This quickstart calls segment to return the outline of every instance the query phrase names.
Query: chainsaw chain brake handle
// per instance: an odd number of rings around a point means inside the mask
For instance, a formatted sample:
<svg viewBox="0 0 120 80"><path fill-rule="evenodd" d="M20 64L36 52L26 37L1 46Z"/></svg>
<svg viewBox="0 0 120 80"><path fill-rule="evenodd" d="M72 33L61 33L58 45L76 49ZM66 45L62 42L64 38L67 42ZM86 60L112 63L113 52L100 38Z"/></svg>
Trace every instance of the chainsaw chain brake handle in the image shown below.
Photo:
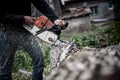
<svg viewBox="0 0 120 80"><path fill-rule="evenodd" d="M35 19L34 22L34 26L35 26L41 30L44 29L50 30L54 29L59 30L57 29L63 30L67 28L68 24L68 22L66 23L61 27L59 27L51 22L47 17L43 15L44 16L41 16Z"/></svg>

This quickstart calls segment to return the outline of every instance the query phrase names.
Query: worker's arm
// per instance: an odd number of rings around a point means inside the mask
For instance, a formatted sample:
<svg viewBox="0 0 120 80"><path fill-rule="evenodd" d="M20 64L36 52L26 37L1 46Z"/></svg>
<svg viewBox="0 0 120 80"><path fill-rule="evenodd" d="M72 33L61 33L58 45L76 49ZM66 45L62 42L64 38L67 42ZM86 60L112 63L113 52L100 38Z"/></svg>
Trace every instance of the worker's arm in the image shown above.
<svg viewBox="0 0 120 80"><path fill-rule="evenodd" d="M49 5L45 0L32 0L33 5L41 12L46 16L53 22L57 19L58 19L58 17Z"/></svg>
<svg viewBox="0 0 120 80"><path fill-rule="evenodd" d="M46 16L54 23L59 26L63 26L64 25L64 21L60 19L59 18L55 13L53 10L45 0L32 0L33 5L41 12Z"/></svg>

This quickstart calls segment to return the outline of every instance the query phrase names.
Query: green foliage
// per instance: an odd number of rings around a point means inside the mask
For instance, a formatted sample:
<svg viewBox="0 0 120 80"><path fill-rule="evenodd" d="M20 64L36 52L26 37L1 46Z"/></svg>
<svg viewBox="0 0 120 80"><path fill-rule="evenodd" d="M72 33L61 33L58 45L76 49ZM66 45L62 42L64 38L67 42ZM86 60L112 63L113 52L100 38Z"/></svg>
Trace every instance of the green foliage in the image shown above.
<svg viewBox="0 0 120 80"><path fill-rule="evenodd" d="M27 52L24 51L22 47L18 47L17 52L16 50L15 57L13 67L13 79L16 80L20 79L21 80L30 80L30 77L28 77L24 75L19 73L18 70L20 69L24 69L31 72L32 70L32 60ZM46 46L43 44L42 43L41 48L42 50L45 63L45 67L49 65L50 64L50 60L49 55L50 48Z"/></svg>
<svg viewBox="0 0 120 80"><path fill-rule="evenodd" d="M28 77L24 75L17 71L20 69L24 69L28 71L32 71L32 61L30 57L27 52L24 51L22 47L18 47L17 51L16 51L13 65L13 75L12 73L13 80L30 80L30 77Z"/></svg>
<svg viewBox="0 0 120 80"><path fill-rule="evenodd" d="M13 72L16 72L20 69L25 69L31 71L32 70L32 66L31 62L32 60L31 59L27 53L28 52L26 52L20 47L18 47L16 54L15 52L15 57L13 67Z"/></svg>
<svg viewBox="0 0 120 80"><path fill-rule="evenodd" d="M81 47L88 46L92 46L100 44L99 43L98 37L99 37L101 32L98 28L97 26L93 25L91 31L82 33L80 36L74 36L72 37L72 41L79 45Z"/></svg>
<svg viewBox="0 0 120 80"><path fill-rule="evenodd" d="M32 80L31 76L27 76L19 72L16 72L12 74L12 76L13 80Z"/></svg>
<svg viewBox="0 0 120 80"><path fill-rule="evenodd" d="M41 44L41 47L44 59L45 65L45 67L49 65L50 63L50 57L49 59L50 55L49 53L50 51L50 47L46 46L43 44Z"/></svg>
<svg viewBox="0 0 120 80"><path fill-rule="evenodd" d="M16 54L15 52L15 57L13 67L13 72L17 72L19 68L20 69L23 69L31 71L32 69L32 61L28 53L24 51L22 47L18 47ZM50 48L44 45L41 45L41 47L44 59L45 63L45 67L46 66L50 64L49 54Z"/></svg>
<svg viewBox="0 0 120 80"><path fill-rule="evenodd" d="M93 26L92 31L82 33L80 36L74 36L72 37L72 41L76 43L81 47L85 46L89 46L102 47L110 45L118 44L120 41L120 22L113 22L109 25L108 26L108 27L103 28L99 28L94 25Z"/></svg>
<svg viewBox="0 0 120 80"><path fill-rule="evenodd" d="M62 31L61 32L60 39L63 40L67 40L66 34Z"/></svg>
<svg viewBox="0 0 120 80"><path fill-rule="evenodd" d="M82 36L76 36L72 37L72 41L79 45L80 47L87 46L97 45L99 43L97 39L96 33L91 33L91 34L88 32L84 32L84 33L80 35Z"/></svg>
<svg viewBox="0 0 120 80"><path fill-rule="evenodd" d="M107 39L108 45L112 45L117 44L120 42L120 22L115 22L111 23L111 25L107 28L105 29L104 34L107 34Z"/></svg>

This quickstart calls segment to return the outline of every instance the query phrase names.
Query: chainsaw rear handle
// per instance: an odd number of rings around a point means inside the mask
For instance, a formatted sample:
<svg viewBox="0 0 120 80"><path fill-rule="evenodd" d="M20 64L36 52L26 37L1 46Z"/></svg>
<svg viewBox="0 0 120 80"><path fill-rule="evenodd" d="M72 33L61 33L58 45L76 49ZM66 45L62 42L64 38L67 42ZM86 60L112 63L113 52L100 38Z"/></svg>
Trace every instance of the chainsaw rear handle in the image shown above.
<svg viewBox="0 0 120 80"><path fill-rule="evenodd" d="M68 22L67 22L60 28L63 30L67 28L68 26Z"/></svg>

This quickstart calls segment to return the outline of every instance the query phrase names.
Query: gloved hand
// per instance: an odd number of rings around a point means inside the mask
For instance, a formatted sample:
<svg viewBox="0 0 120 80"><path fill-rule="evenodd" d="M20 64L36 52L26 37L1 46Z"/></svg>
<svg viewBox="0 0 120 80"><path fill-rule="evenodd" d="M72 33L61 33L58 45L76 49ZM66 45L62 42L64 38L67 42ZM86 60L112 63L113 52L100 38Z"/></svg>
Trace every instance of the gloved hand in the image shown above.
<svg viewBox="0 0 120 80"><path fill-rule="evenodd" d="M54 29L56 30L53 29L53 32L55 32L59 37L61 33L61 30L63 30L67 28L68 24L68 21L66 24L64 20L58 19L54 21L54 24L57 25L58 29Z"/></svg>
<svg viewBox="0 0 120 80"><path fill-rule="evenodd" d="M64 20L58 19L54 21L54 24L58 26L58 27L62 27L64 24L65 26L65 24Z"/></svg>
<svg viewBox="0 0 120 80"><path fill-rule="evenodd" d="M68 26L68 22L63 21L65 20L58 19L54 21L54 24L57 25L57 28L63 30L67 28Z"/></svg>

